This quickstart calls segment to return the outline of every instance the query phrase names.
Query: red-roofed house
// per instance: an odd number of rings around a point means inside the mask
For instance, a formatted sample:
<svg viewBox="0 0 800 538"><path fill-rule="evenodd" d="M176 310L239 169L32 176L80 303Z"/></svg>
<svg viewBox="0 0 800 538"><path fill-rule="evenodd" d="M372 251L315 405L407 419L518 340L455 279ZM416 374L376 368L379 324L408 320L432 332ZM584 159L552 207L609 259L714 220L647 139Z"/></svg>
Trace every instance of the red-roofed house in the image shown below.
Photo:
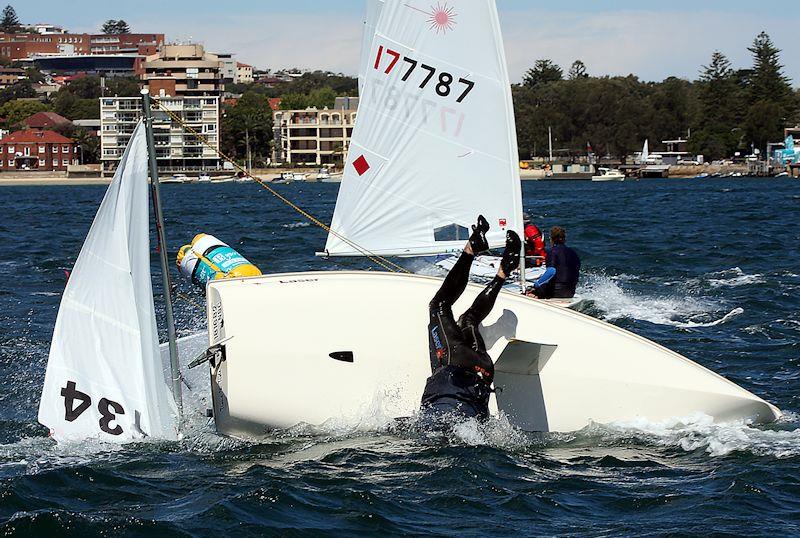
<svg viewBox="0 0 800 538"><path fill-rule="evenodd" d="M273 111L277 111L281 109L281 106L282 100L279 96L275 98L270 98L268 99L269 105L272 110Z"/></svg>
<svg viewBox="0 0 800 538"><path fill-rule="evenodd" d="M78 163L78 146L73 140L50 130L34 130L30 129L12 133L0 141L0 171L17 170L66 171L69 165Z"/></svg>
<svg viewBox="0 0 800 538"><path fill-rule="evenodd" d="M254 81L253 71L253 67L250 65L238 62L237 61L236 68L235 83L240 84L248 84Z"/></svg>
<svg viewBox="0 0 800 538"><path fill-rule="evenodd" d="M44 130L51 130L58 127L70 125L71 121L54 112L38 112L25 119L22 123L25 126L29 129Z"/></svg>

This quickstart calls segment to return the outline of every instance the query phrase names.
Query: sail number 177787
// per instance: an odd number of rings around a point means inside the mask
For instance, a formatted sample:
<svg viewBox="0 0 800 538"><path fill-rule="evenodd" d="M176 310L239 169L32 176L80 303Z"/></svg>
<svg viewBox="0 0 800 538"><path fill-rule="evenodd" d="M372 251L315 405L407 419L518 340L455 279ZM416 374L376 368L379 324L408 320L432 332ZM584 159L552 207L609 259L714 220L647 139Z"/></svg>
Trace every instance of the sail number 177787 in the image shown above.
<svg viewBox="0 0 800 538"><path fill-rule="evenodd" d="M401 78L402 82L408 82L412 77L418 66L421 73L419 88L424 89L429 85L434 77L438 74L435 84L436 94L444 98L449 97L453 91L453 85L457 82L462 89L456 100L457 103L462 103L475 87L474 82L462 77L456 81L453 74L438 70L434 67L418 61L407 56L402 55L398 52L380 45L378 49L374 65L374 70L382 70L386 75L390 74L400 62L401 56L406 69ZM384 56L388 62L384 62Z"/></svg>

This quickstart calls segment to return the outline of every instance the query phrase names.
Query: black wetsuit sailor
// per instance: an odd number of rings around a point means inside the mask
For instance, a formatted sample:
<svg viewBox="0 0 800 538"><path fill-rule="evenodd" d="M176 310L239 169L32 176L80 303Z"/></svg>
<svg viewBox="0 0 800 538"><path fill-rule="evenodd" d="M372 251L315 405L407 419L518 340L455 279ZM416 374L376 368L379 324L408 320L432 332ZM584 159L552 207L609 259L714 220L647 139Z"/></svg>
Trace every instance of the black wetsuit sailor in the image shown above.
<svg viewBox="0 0 800 538"><path fill-rule="evenodd" d="M489 228L488 222L481 216L466 247L430 304L429 345L432 374L427 381L422 400L422 409L424 416L433 417L455 413L467 417L488 418L488 404L494 373L494 365L479 330L480 324L491 311L508 275L518 268L520 263L521 243L519 236L513 231L508 232L506 249L497 275L456 323L451 307L465 290L468 283L471 265L476 255L489 250L485 235Z"/></svg>

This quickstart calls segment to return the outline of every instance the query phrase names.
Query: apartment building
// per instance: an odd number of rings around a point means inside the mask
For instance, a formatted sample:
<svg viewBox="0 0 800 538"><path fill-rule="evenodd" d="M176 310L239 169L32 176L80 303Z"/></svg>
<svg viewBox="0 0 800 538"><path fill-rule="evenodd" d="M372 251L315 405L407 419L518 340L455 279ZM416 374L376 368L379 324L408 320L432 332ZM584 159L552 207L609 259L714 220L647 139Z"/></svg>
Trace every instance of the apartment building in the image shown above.
<svg viewBox="0 0 800 538"><path fill-rule="evenodd" d="M163 46L165 39L164 34L69 34L65 33L45 34L36 32L14 34L0 33L0 56L12 60L22 60L37 56L60 55L138 54L143 50L151 52Z"/></svg>
<svg viewBox="0 0 800 538"><path fill-rule="evenodd" d="M236 71L235 82L238 84L248 84L254 82L253 66L243 63L237 62L236 67Z"/></svg>
<svg viewBox="0 0 800 538"><path fill-rule="evenodd" d="M215 53L221 63L221 75L224 83L231 84L236 82L236 71L237 62L232 53Z"/></svg>
<svg viewBox="0 0 800 538"><path fill-rule="evenodd" d="M221 165L220 159L214 149L208 147L196 136L186 130L161 109L154 109L153 122L155 145L159 171L166 173L179 172L193 172L219 169ZM116 97L114 98L101 98L101 158L104 170L115 170L135 128L141 116L141 97ZM219 96L187 97L156 97L165 107L202 136L218 150L219 146Z"/></svg>
<svg viewBox="0 0 800 538"><path fill-rule="evenodd" d="M205 96L220 96L224 90L223 75L223 63L217 55L206 52L203 46L198 44L182 45L169 44L162 47L160 51L146 58L142 65L144 83L150 87L151 95L196 97Z"/></svg>
<svg viewBox="0 0 800 538"><path fill-rule="evenodd" d="M357 114L358 98L346 97L337 99L333 109L278 110L273 113L275 145L273 159L277 162L320 166L340 164L345 161Z"/></svg>

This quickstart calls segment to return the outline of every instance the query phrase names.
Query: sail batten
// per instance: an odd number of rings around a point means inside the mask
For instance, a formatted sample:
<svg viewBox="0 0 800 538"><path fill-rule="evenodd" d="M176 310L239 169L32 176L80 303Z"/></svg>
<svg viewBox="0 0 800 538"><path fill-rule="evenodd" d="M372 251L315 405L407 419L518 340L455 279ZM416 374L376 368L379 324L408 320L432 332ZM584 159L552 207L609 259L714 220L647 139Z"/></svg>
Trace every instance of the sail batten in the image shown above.
<svg viewBox="0 0 800 538"><path fill-rule="evenodd" d="M147 146L143 124L139 124L133 134L87 236L64 292L54 330L39 410L39 422L48 427L56 441L73 441L94 438L115 442L124 442L146 438L172 439L176 437L175 408L158 347L158 338L151 282L149 244L148 159Z"/></svg>
<svg viewBox="0 0 800 538"><path fill-rule="evenodd" d="M453 252L463 246L464 235L480 213L486 216L492 226L488 239L493 246L503 245L507 229L522 232L522 208L515 126L510 87L495 1L483 0L468 3L442 2L432 5L419 1L386 0L379 9L369 8L365 33L370 29L370 13L380 12L371 41L365 34L360 76L361 100L339 194L326 249L330 256L350 255L355 249L339 237L344 237L370 253L385 255L428 255Z"/></svg>

